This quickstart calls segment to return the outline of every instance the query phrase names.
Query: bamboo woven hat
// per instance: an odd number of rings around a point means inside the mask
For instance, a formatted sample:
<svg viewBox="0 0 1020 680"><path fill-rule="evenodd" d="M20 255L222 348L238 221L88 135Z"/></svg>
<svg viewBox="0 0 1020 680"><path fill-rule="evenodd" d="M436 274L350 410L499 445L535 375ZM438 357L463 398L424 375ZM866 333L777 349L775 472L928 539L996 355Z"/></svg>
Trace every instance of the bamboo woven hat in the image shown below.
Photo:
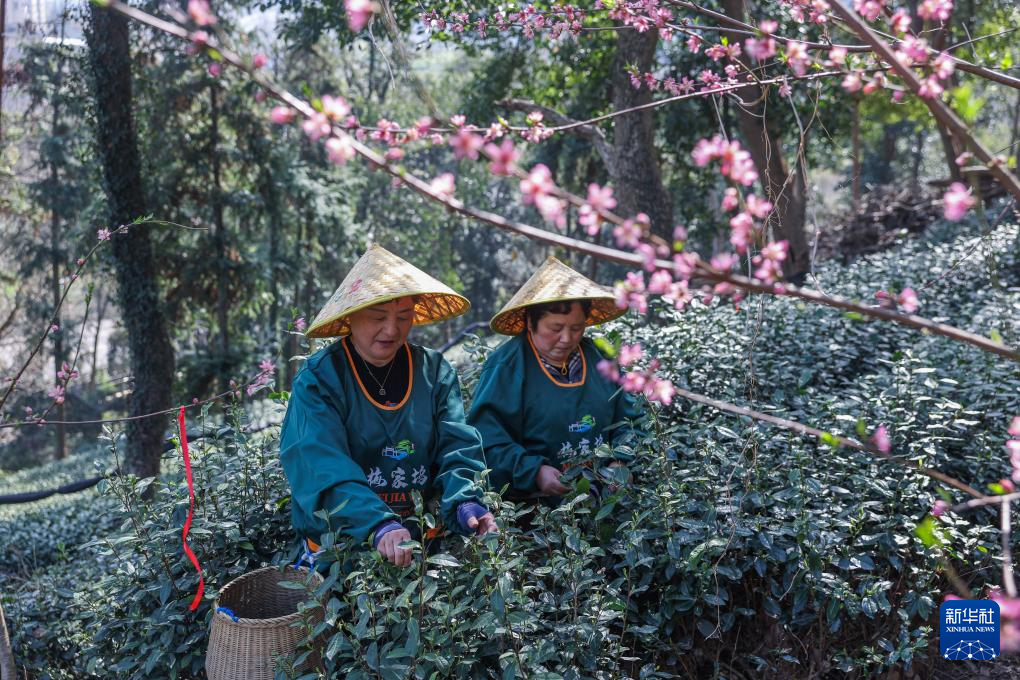
<svg viewBox="0 0 1020 680"><path fill-rule="evenodd" d="M353 313L369 307L403 297L416 296L414 325L424 325L449 319L468 312L470 304L466 298L426 273L374 243L355 263L339 287L313 321L306 333L309 337L325 338L348 335L350 331L349 316Z"/></svg>
<svg viewBox="0 0 1020 680"><path fill-rule="evenodd" d="M622 316L628 310L617 308L614 292L577 272L551 255L490 322L490 327L496 332L507 335L517 335L526 329L526 308L532 305L551 302L590 300L592 304L585 326L597 325Z"/></svg>

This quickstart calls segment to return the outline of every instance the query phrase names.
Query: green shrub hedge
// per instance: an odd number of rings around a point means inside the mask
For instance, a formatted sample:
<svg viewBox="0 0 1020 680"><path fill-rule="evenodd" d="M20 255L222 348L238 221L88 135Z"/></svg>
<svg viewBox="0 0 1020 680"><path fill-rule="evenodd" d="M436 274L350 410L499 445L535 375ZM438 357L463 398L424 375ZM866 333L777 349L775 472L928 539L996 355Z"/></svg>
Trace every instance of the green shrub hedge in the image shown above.
<svg viewBox="0 0 1020 680"><path fill-rule="evenodd" d="M335 562L315 595L326 608L326 621L314 633L324 646L323 673L349 678L514 677L540 678L693 677L831 677L923 663L946 584L942 560L951 562L975 588L997 580L997 535L991 511L944 519L946 547L926 547L914 531L942 490L930 479L856 451L840 449L678 399L670 409L652 409L648 438L636 447L632 482L609 494L604 449L593 452L595 470L573 469L574 494L558 509L518 507L493 499L504 531L481 542L455 538L404 571L337 541ZM102 503L117 503L112 531L97 523L87 550L40 568L4 595L19 660L44 677L200 677L212 603L219 588L239 574L266 564L282 565L297 556L289 527L288 489L280 470L274 430L249 438L236 427L193 445L198 507L191 543L202 562L207 594L197 612L188 612L198 578L179 546L187 499L176 452L168 454L152 503L139 502L140 481L119 478L101 485ZM680 385L715 398L737 402L849 436L884 423L890 428L895 452L980 487L1009 474L1002 446L1010 415L1020 412L1020 375L1015 364L943 338L781 298L752 298L737 311L729 304L698 305L681 315L657 308L658 322L617 324L608 333L642 343ZM924 315L1017 345L1016 311L1020 306L1018 227L1004 226L981 238L939 231L848 267L824 266L820 288L867 300L878 289L935 281L919 292ZM22 521L7 513L0 530L32 533L39 514ZM79 510L102 513L94 498L80 496ZM464 371L468 394L478 364Z"/></svg>

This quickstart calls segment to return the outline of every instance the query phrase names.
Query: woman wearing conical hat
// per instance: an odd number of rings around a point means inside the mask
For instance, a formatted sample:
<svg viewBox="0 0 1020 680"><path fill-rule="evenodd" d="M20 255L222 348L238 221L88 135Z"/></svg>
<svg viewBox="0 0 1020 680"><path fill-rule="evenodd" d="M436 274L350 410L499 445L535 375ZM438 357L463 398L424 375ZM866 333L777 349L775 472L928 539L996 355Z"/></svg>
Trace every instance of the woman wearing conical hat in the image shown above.
<svg viewBox="0 0 1020 680"><path fill-rule="evenodd" d="M412 491L419 491L425 500L438 499L443 526L461 534L494 532L494 518L480 503L482 492L474 480L485 467L479 434L465 423L459 380L452 366L436 351L406 342L411 326L447 320L468 311L469 301L437 280L375 244L356 263L306 333L313 337L341 337L338 341L311 355L295 379L281 435L281 461L292 490L292 518L295 529L314 553L322 533L338 530L359 542L369 541L391 562L401 566L411 563L411 552L398 547L415 529L400 522L414 512ZM320 516L323 510L330 515L328 522Z"/></svg>
<svg viewBox="0 0 1020 680"><path fill-rule="evenodd" d="M595 368L602 357L591 340L585 337L585 328L619 317L625 311L617 308L613 292L588 279L551 256L490 322L492 330L512 337L488 356L479 379L467 421L481 432L493 488L500 489L509 484L514 495L536 494L558 497L569 490L559 479L566 459L577 453L584 454L604 443L620 444L635 431L629 425L606 431L608 426L636 419L641 415L630 395L622 392Z"/></svg>

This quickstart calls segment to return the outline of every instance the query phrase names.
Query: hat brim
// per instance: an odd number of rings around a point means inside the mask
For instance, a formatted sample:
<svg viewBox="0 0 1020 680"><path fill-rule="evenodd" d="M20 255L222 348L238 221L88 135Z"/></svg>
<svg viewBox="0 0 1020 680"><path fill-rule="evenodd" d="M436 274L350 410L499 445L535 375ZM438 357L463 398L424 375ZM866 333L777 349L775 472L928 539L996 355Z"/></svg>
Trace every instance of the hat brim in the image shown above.
<svg viewBox="0 0 1020 680"><path fill-rule="evenodd" d="M537 300L503 310L492 318L490 322L490 327L493 331L505 335L518 335L526 329L526 316L528 308L538 305L559 302L578 302L589 301L593 304L585 322L585 326L589 327L602 324L620 317L627 313L627 308L621 309L616 305L615 298L600 296L580 296L578 297L562 297Z"/></svg>
<svg viewBox="0 0 1020 680"><path fill-rule="evenodd" d="M425 326L461 316L471 309L470 302L464 297L457 294L439 293L432 291L412 291L378 297L344 311L340 314L320 321L306 331L306 336L314 338L342 337L350 334L350 316L360 311L401 298L410 297L418 298L414 306L415 316L412 326Z"/></svg>

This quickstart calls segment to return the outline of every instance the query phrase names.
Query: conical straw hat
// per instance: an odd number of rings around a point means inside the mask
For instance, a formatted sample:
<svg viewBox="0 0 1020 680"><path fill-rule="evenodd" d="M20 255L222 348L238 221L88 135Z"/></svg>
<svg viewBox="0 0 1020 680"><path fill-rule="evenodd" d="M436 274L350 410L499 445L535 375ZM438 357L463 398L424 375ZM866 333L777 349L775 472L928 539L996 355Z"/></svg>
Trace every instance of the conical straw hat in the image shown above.
<svg viewBox="0 0 1020 680"><path fill-rule="evenodd" d="M591 310L586 320L586 326L596 325L616 318L626 313L627 309L619 309L616 304L614 292L610 289L600 285L577 272L551 255L528 281L524 284L504 307L490 322L490 327L496 332L507 335L520 334L526 327L526 308L532 305L550 302L591 300L592 304Z"/></svg>
<svg viewBox="0 0 1020 680"><path fill-rule="evenodd" d="M365 308L406 296L416 296L414 325L423 325L449 319L465 313L470 307L469 301L444 284L378 245L374 243L355 263L339 287L313 321L307 332L308 337L331 337L348 335L350 331L349 315Z"/></svg>

